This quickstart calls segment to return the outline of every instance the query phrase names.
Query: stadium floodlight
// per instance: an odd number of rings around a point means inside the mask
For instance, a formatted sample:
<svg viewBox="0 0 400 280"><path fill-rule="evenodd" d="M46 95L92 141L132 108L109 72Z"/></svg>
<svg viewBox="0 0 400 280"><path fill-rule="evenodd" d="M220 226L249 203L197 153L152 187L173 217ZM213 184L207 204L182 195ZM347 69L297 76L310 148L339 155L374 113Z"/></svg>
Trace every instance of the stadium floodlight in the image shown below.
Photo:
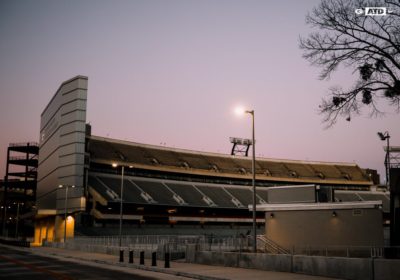
<svg viewBox="0 0 400 280"><path fill-rule="evenodd" d="M251 115L252 119L252 173L252 204L253 224L252 226L253 251L255 253L257 252L257 248L256 217L256 196L255 175L255 114L254 110L247 110L242 107L237 107L234 112L238 115L242 115L246 113Z"/></svg>
<svg viewBox="0 0 400 280"><path fill-rule="evenodd" d="M76 187L73 184L72 186L66 185L59 185L59 188L65 188L65 197L64 214L64 244L66 243L66 239L67 233L66 235L67 229L67 214L68 196L68 189L69 187L74 188Z"/></svg>
<svg viewBox="0 0 400 280"><path fill-rule="evenodd" d="M390 187L390 148L390 144L389 142L390 136L388 131L385 131L385 133L379 132L377 132L378 136L379 136L380 140L385 141L386 139L387 143L385 160L386 178L386 183L388 190Z"/></svg>

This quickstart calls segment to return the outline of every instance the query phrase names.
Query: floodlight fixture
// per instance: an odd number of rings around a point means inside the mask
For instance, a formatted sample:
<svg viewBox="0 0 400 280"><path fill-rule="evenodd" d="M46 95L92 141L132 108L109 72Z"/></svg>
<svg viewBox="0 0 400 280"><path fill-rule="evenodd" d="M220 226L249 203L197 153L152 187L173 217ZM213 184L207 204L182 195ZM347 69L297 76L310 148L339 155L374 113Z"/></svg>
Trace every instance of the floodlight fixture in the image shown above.
<svg viewBox="0 0 400 280"><path fill-rule="evenodd" d="M379 136L380 140L385 141L386 139L386 152L385 161L386 177L386 182L388 190L390 187L390 148L390 144L389 139L390 141L390 136L388 131L385 131L385 133L379 132L377 132L378 136Z"/></svg>
<svg viewBox="0 0 400 280"><path fill-rule="evenodd" d="M386 141L385 140L390 138L390 136L388 132L386 131L385 133L379 132L377 133L379 137L382 141Z"/></svg>

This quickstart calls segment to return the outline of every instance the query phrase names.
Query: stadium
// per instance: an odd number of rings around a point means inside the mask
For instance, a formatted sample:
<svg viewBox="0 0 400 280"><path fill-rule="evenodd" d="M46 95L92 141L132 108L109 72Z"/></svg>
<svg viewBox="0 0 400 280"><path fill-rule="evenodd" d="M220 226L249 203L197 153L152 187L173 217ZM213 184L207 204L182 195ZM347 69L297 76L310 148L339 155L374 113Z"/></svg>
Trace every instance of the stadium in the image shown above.
<svg viewBox="0 0 400 280"><path fill-rule="evenodd" d="M252 204L252 160L245 156L202 152L137 143L91 135L91 127L86 123L87 77L78 76L62 84L41 115L37 193L37 208L35 212L35 243L58 241L75 236L108 235L119 235L119 222L123 223L122 235L156 234L236 236L250 235L252 220L250 208ZM336 163L256 158L256 196L257 204L284 202L297 203L311 202L360 201L366 200L381 201L384 214L389 212L389 198L386 192L369 191L374 184L371 175L354 163ZM315 195L304 200L291 196L275 201L269 190L281 186L301 187L310 184L315 190ZM257 234L264 233L265 217L264 212L257 212Z"/></svg>

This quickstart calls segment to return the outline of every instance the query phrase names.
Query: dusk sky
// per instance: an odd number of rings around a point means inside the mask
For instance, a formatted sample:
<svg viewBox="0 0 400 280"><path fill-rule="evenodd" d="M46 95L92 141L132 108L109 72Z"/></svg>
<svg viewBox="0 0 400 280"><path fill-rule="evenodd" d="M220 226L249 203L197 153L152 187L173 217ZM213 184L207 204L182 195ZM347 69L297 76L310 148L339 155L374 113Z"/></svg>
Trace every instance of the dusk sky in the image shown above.
<svg viewBox="0 0 400 280"><path fill-rule="evenodd" d="M89 76L87 120L92 126L92 134L143 143L196 150L229 154L231 146L229 136L251 138L251 116L237 117L233 112L237 104L255 110L256 140L256 155L270 158L342 162L354 162L365 168L377 169L384 181L384 144L375 133L389 131L392 145L400 145L400 116L382 102L381 109L388 111L385 117L369 119L367 112L349 121L342 120L327 130L318 111L318 106L330 87L337 85L350 85L357 74L342 68L328 81L318 80L320 69L312 66L304 59L298 46L299 36L305 36L312 31L305 23L305 14L320 2L316 0L289 1L181 0L138 1L64 0L0 0L0 177L5 175L6 151L9 143L39 140L40 115L61 83L77 75Z"/></svg>

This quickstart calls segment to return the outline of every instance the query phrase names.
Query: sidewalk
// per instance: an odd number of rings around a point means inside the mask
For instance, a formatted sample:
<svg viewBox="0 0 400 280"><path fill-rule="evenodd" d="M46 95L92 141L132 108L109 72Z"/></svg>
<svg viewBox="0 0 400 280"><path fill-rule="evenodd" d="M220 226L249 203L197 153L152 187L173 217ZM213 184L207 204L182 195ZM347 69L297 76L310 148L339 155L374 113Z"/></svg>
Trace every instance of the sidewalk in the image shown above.
<svg viewBox="0 0 400 280"><path fill-rule="evenodd" d="M96 253L91 253L67 249L44 247L34 247L22 249L38 255L50 257L55 257L63 260L77 262L83 262L87 265L98 265L100 264L113 266L115 268L122 268L125 272L128 270L144 270L197 279L210 280L225 280L229 279L236 280L248 279L257 280L265 279L284 280L331 280L335 278L321 277L291 273L267 271L252 269L237 268L205 265L177 262L170 262L171 268L164 268L164 261L157 260L157 267L152 267L150 259L145 259L145 265L138 265L139 259L135 258L135 264L129 264L126 259L124 263L118 262L118 256Z"/></svg>

